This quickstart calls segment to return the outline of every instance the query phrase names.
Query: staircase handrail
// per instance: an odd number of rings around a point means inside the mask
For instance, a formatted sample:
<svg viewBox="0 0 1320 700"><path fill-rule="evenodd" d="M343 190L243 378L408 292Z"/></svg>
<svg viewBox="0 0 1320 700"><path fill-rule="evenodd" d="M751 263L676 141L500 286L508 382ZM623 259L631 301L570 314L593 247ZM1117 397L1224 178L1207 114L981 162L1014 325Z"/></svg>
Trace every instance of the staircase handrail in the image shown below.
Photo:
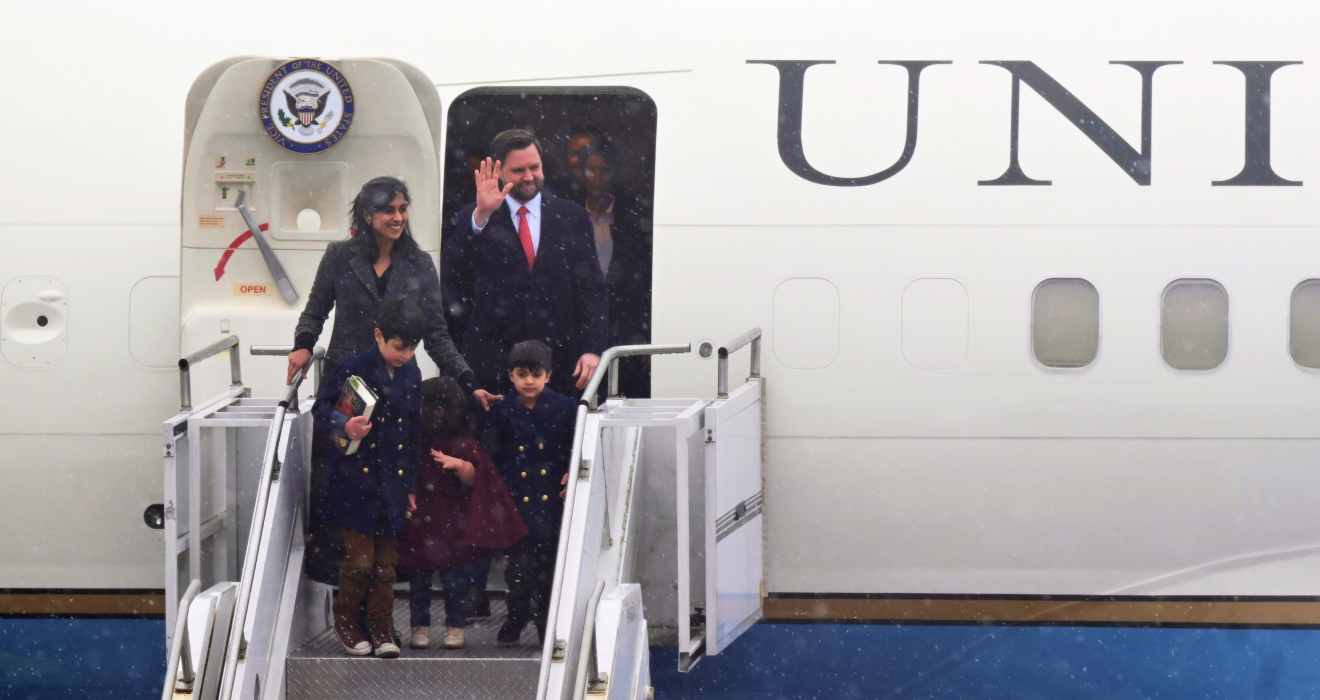
<svg viewBox="0 0 1320 700"><path fill-rule="evenodd" d="M180 659L182 655L184 666L183 681L190 686L194 683L195 677L187 628L187 611L202 586L200 579L193 579L179 602L179 612L176 616L175 628L168 655L166 675L162 693L162 700L173 700Z"/></svg>
<svg viewBox="0 0 1320 700"><path fill-rule="evenodd" d="M569 491L579 478L587 414L598 410L597 395L601 381L607 373L617 374L617 358L625 356L686 353L691 351L690 343L678 344L668 344L617 346L607 349L602 355L596 371L589 381L580 400L577 410L568 473L571 482L565 486ZM568 540L568 529L571 524L576 500L571 498L566 498L558 543L551 597L548 608L551 613L546 626L541 669L538 682L537 698L545 698L548 688L550 665L553 661L558 615L564 577Z"/></svg>
<svg viewBox="0 0 1320 700"><path fill-rule="evenodd" d="M596 614L605 585L603 580L597 579L587 605L583 635L578 657L578 664L573 693L569 700L580 700L585 699L588 687L587 671L590 666L592 649L595 641L595 622Z"/></svg>
<svg viewBox="0 0 1320 700"><path fill-rule="evenodd" d="M233 696L240 651L242 647L245 624L259 555L260 544L265 525L265 519L280 441L282 436L285 417L290 406L297 412L297 393L308 368L303 368L296 373L275 412L263 455L252 521L235 603L235 608L227 643L222 670L219 700L230 700ZM313 364L324 356L325 349L319 346L313 351Z"/></svg>
<svg viewBox="0 0 1320 700"><path fill-rule="evenodd" d="M598 410L597 395L601 381L608 375L609 379L609 396L616 396L618 392L618 358L631 356L667 354L683 354L691 351L690 343L682 344L662 344L615 346L608 349L602 354L596 371L587 385L580 401L592 411Z"/></svg>
<svg viewBox="0 0 1320 700"><path fill-rule="evenodd" d="M728 383L728 358L730 354L749 344L751 345L751 353L749 379L759 378L761 366L761 346L762 332L759 327L754 327L722 345L718 350L717 398L727 399L729 394Z"/></svg>
<svg viewBox="0 0 1320 700"><path fill-rule="evenodd" d="M230 349L231 388L242 388L239 352L238 354L239 339L237 335L230 335L180 359L178 365L180 372L180 413L190 413L192 409L190 373L190 366Z"/></svg>

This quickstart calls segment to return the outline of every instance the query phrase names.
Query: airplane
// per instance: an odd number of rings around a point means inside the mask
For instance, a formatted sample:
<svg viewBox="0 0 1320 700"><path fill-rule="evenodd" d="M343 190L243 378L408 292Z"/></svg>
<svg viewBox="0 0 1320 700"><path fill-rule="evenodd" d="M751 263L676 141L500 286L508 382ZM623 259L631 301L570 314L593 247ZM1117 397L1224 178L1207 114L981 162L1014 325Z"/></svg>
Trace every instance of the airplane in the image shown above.
<svg viewBox="0 0 1320 700"><path fill-rule="evenodd" d="M1320 425L1313 399L1320 361L1320 251L1313 235L1315 77L1310 7L1117 3L1084 12L1023 1L988 4L624 7L601 2L539 9L399 3L364 9L341 1L284 9L241 1L211 8L150 2L114 10L23 6L2 55L10 106L0 116L0 148L13 171L1 196L7 255L0 259L0 337L5 504L14 533L0 545L0 587L25 595L8 614L165 614L187 587L162 566L171 514L161 425L230 390L229 362L211 359L190 369L190 410L181 410L179 359L235 335L246 396L272 399L284 392L284 361L251 350L287 346L325 245L348 237L346 202L368 178L394 173L413 185L413 234L436 261L459 208L471 200L471 164L503 125L531 126L544 138L549 186L573 193L567 146L588 127L612 143L619 183L647 206L652 231L649 344L689 344L692 352L652 357L648 403L693 396L716 402L719 349L750 328L761 328L759 372L745 351L730 354L728 374L755 377L764 391L761 606L765 620L1000 623L1316 625L1320 551L1312 526ZM339 90L319 113L318 94L279 96L280 71L316 70ZM666 602L646 607L653 626L676 631ZM53 590L84 602L51 602Z"/></svg>

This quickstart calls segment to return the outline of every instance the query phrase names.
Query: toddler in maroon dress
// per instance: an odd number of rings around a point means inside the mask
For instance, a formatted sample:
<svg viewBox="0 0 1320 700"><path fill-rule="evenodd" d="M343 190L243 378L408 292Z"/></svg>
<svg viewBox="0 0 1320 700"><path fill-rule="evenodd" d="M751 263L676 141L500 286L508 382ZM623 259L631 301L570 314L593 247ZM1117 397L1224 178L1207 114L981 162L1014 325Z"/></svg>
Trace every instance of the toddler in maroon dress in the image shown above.
<svg viewBox="0 0 1320 700"><path fill-rule="evenodd" d="M471 577L470 564L488 556L491 550L507 549L529 533L496 467L473 436L475 420L464 392L453 378L439 377L423 381L421 417L423 444L416 496L417 509L410 513L408 524L398 543L399 564L414 569L410 583L412 648L429 647L431 584L434 573L440 571L445 592L445 648L463 648Z"/></svg>

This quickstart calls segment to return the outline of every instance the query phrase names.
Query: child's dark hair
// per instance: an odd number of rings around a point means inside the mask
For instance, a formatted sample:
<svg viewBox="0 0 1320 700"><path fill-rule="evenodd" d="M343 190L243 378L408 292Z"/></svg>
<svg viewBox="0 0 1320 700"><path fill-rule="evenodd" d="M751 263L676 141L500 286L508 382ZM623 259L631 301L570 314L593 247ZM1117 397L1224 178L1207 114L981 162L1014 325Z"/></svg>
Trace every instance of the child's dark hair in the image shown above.
<svg viewBox="0 0 1320 700"><path fill-rule="evenodd" d="M521 368L534 373L538 370L550 371L552 358L551 351L545 344L535 340L528 340L516 344L511 351L508 360L508 371Z"/></svg>
<svg viewBox="0 0 1320 700"><path fill-rule="evenodd" d="M406 347L415 347L420 341L426 327L425 318L420 309L412 299L404 297L397 297L382 304L378 313L376 326L386 341L397 339Z"/></svg>
<svg viewBox="0 0 1320 700"><path fill-rule="evenodd" d="M475 433L476 420L468 402L466 394L454 379L442 376L425 380L422 384L421 426L426 436L439 434L448 437L466 436ZM438 417L439 409L444 409L444 417Z"/></svg>

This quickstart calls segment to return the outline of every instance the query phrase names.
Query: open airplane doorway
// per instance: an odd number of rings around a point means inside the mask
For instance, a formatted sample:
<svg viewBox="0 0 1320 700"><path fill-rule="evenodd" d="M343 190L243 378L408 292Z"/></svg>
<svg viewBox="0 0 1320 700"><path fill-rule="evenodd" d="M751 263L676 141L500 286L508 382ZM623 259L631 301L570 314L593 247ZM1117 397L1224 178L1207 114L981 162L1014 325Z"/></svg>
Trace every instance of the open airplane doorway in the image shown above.
<svg viewBox="0 0 1320 700"><path fill-rule="evenodd" d="M475 200L476 189L472 173L488 153L491 138L505 129L522 128L535 132L545 150L542 156L546 190L582 205L592 212L598 253L610 293L608 346L646 344L651 341L652 230L657 112L654 102L644 92L628 87L595 87L501 88L483 87L464 92L450 105L444 159L442 242L454 231L461 208ZM631 357L620 360L620 394L633 398L648 398L651 394L649 358ZM467 319L453 313L455 300L446 300L450 333L460 346Z"/></svg>

